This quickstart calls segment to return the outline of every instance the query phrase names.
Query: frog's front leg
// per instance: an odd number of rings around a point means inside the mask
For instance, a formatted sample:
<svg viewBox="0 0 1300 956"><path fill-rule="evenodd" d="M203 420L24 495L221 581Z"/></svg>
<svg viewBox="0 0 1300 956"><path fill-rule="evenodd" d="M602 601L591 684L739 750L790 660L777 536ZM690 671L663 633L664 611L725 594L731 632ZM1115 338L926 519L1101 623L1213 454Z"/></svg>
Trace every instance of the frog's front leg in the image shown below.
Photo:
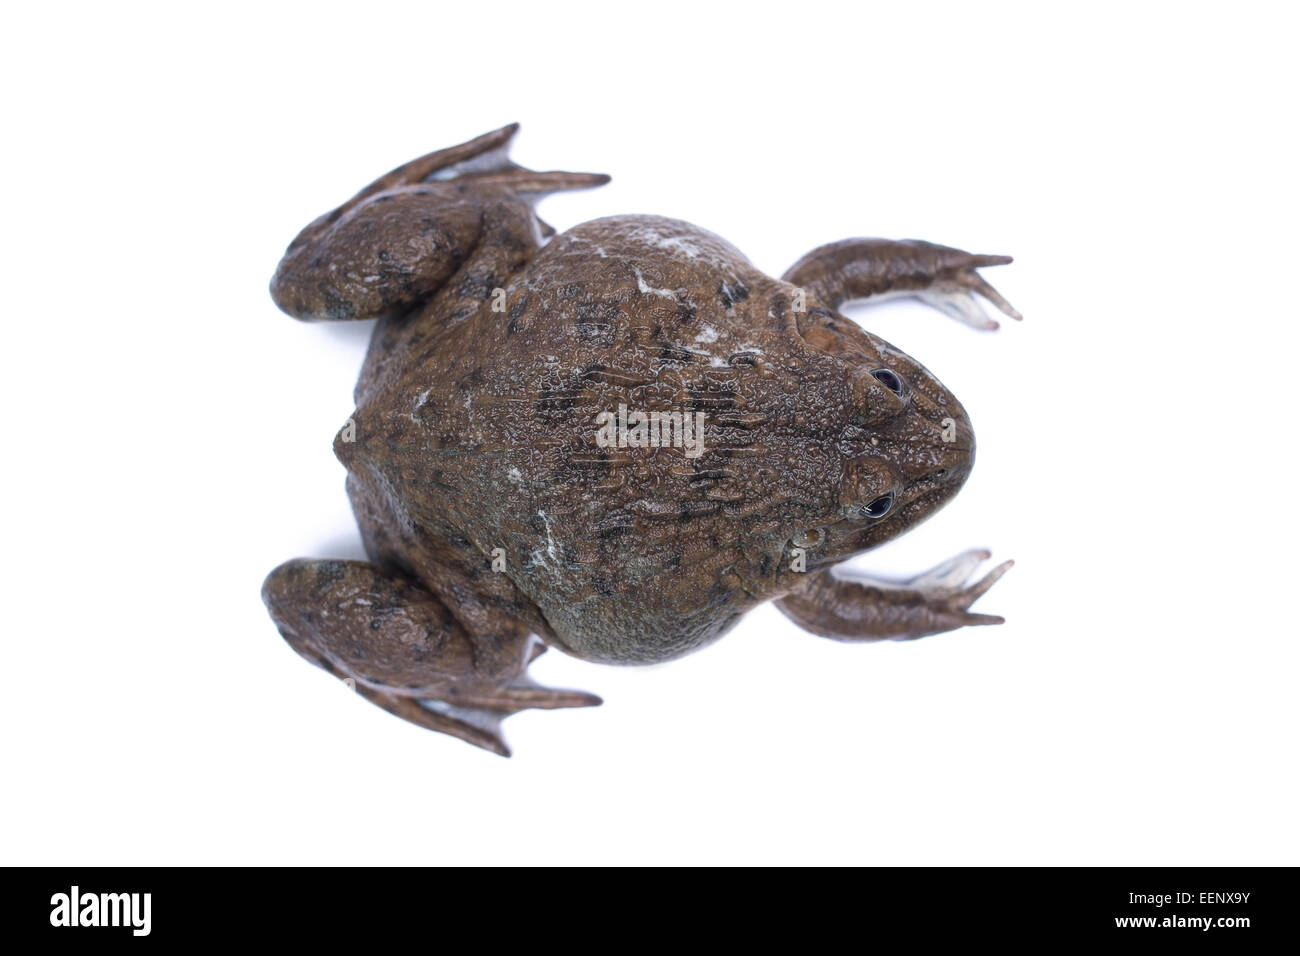
<svg viewBox="0 0 1300 956"><path fill-rule="evenodd" d="M906 582L890 582L863 577L849 577L843 572L837 576L831 568L817 573L799 590L775 602L779 609L802 627L821 636L844 641L911 639L949 631L963 626L1002 624L1003 617L970 612L968 608L1014 564L1011 560L1002 563L973 585L964 584L977 566L990 557L989 551L972 549Z"/></svg>
<svg viewBox="0 0 1300 956"><path fill-rule="evenodd" d="M800 287L835 310L850 300L902 295L913 296L973 328L990 330L998 328L998 323L987 315L976 295L984 297L1010 318L1019 320L1023 317L975 270L985 267L1012 263L1012 257L1000 255L978 255L919 240L849 239L819 247L805 255L786 272L782 279Z"/></svg>
<svg viewBox="0 0 1300 956"><path fill-rule="evenodd" d="M350 680L361 695L394 714L420 726L445 733L507 757L510 753L498 729L504 717L527 708L548 709L598 705L601 699L588 693L539 687L526 677L526 667L544 647L520 625L506 632L487 635L470 635L442 601L408 577L364 561L295 559L273 570L264 583L262 596L281 634L299 654L340 678Z"/></svg>

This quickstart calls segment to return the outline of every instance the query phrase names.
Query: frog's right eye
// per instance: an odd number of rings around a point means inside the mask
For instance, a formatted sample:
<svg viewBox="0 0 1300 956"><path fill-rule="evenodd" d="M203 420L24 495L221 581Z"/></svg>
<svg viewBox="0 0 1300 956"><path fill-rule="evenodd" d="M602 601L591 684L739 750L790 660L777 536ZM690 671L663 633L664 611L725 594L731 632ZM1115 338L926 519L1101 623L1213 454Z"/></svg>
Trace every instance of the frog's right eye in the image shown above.
<svg viewBox="0 0 1300 956"><path fill-rule="evenodd" d="M897 396L901 397L903 390L903 385L901 379L892 370L885 368L875 369L871 374L874 378L883 384L888 388Z"/></svg>
<svg viewBox="0 0 1300 956"><path fill-rule="evenodd" d="M860 509L862 516L868 518L877 519L885 516L892 508L894 501L894 495L892 491L875 499Z"/></svg>

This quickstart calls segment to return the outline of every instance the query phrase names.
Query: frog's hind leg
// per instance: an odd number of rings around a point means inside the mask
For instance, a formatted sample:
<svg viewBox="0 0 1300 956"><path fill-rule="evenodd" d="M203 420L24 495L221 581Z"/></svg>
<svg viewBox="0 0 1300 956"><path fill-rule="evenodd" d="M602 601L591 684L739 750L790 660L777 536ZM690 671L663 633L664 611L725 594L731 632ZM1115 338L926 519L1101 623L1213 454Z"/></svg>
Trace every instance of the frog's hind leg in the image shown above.
<svg viewBox="0 0 1300 956"><path fill-rule="evenodd" d="M400 166L368 185L341 206L309 224L288 247L271 282L271 295L279 307L290 315L306 321L369 319L401 316L431 300L482 243L502 242L500 231L511 232L507 245L525 250L539 246L549 232L532 214L532 202L547 193L602 185L609 178L600 174L532 171L510 161L507 152L518 125L511 125L457 146L435 152ZM502 205L518 207L523 216L502 217Z"/></svg>
<svg viewBox="0 0 1300 956"><path fill-rule="evenodd" d="M981 297L1015 320L1023 318L976 270L1013 262L1010 256L970 254L961 250L917 240L851 239L822 246L806 254L787 271L782 279L800 287L834 310L851 300L911 295L974 329L991 330L998 328L998 323L988 315L980 303Z"/></svg>
<svg viewBox="0 0 1300 956"><path fill-rule="evenodd" d="M584 692L544 688L528 680L526 668L539 652L537 640L521 627L501 634L471 636L438 598L409 578L367 562L296 559L274 569L263 584L263 598L283 637L300 655L352 684L360 695L392 713L422 727L450 735L507 757L510 753L499 731L502 719L521 710L593 706L602 701Z"/></svg>
<svg viewBox="0 0 1300 956"><path fill-rule="evenodd" d="M899 582L872 579L865 576L849 576L852 572L830 569L817 573L799 590L776 602L777 608L803 628L818 635L842 641L863 641L889 639L912 639L974 625L994 625L1004 623L1000 616L970 612L969 607L993 586L1014 563L1006 560L972 585L965 583L978 566L991 556L988 551L974 550L965 552L910 580Z"/></svg>
<svg viewBox="0 0 1300 956"><path fill-rule="evenodd" d="M359 202L353 201L310 224L288 247L270 284L271 297L284 312L303 321L358 320L400 316L428 300L447 282L478 243L481 230L481 212L472 198L435 186L399 186Z"/></svg>

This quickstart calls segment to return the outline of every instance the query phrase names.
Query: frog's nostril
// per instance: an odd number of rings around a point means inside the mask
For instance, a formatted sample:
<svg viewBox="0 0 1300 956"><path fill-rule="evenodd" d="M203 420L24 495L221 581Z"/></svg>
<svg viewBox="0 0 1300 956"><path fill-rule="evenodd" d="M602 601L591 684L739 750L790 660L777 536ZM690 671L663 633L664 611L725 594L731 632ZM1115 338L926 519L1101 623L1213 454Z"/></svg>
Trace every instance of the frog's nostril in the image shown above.
<svg viewBox="0 0 1300 956"><path fill-rule="evenodd" d="M821 528L810 528L797 533L790 541L795 547L804 548L814 548L820 545L823 541L825 537L825 531Z"/></svg>

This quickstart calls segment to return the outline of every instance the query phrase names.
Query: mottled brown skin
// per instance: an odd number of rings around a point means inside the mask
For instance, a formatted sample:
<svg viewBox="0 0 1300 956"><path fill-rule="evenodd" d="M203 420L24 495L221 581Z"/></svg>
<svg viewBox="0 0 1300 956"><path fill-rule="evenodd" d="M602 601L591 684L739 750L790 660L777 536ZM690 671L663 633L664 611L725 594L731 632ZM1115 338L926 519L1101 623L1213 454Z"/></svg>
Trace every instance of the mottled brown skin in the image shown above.
<svg viewBox="0 0 1300 956"><path fill-rule="evenodd" d="M506 755L498 721L518 709L599 704L593 695L536 687L524 672L544 643L597 663L638 664L670 660L715 641L753 607L769 599L809 631L845 641L912 637L1002 620L967 609L1009 567L1009 561L971 587L963 583L988 553L971 551L909 582L891 584L832 576L831 566L889 540L931 515L958 492L975 455L970 422L958 401L919 363L836 312L846 299L912 293L976 327L997 327L976 304L974 292L1019 317L973 270L1011 261L914 241L850 240L813 250L779 280L764 275L724 239L686 223L648 215L593 220L558 236L534 215L534 200L548 192L599 185L606 176L526 171L505 158L513 126L402 166L308 227L287 250L270 287L277 305L301 320L379 318L355 395L357 410L335 442L370 562L297 559L271 572L262 594L280 631L300 654L354 683L360 693L401 717ZM632 409L705 413L704 452L689 458L681 447L600 447L597 414Z"/></svg>

